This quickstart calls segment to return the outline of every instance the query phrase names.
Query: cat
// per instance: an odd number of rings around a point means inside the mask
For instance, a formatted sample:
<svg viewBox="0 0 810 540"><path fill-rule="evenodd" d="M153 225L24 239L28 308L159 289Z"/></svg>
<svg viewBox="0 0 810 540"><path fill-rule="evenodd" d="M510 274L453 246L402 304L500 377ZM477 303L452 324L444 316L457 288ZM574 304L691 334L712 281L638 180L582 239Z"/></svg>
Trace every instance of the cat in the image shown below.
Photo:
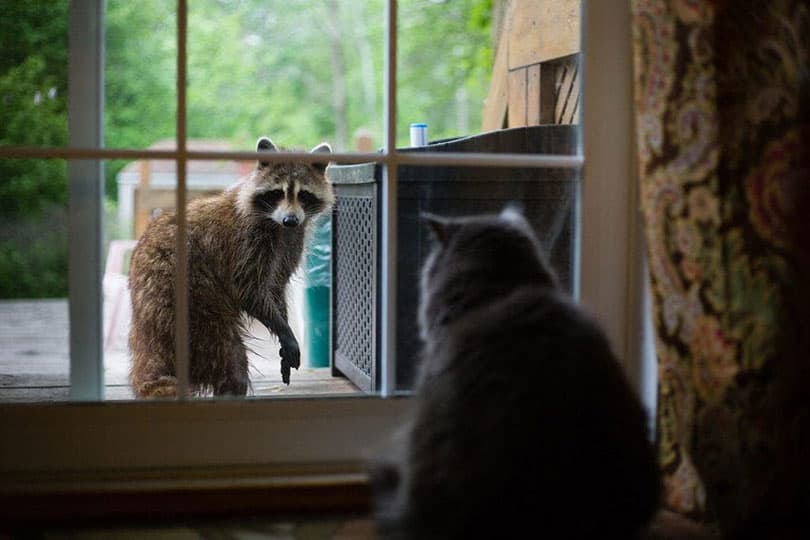
<svg viewBox="0 0 810 540"><path fill-rule="evenodd" d="M427 214L422 216L432 232L433 246L422 268L418 320L422 351L410 414L399 433L389 441L391 448L370 463L375 523L380 538L506 538L519 537L576 538L633 538L649 522L659 505L661 482L645 410L619 364L601 327L561 289L522 210L511 204L498 214L450 218Z"/></svg>

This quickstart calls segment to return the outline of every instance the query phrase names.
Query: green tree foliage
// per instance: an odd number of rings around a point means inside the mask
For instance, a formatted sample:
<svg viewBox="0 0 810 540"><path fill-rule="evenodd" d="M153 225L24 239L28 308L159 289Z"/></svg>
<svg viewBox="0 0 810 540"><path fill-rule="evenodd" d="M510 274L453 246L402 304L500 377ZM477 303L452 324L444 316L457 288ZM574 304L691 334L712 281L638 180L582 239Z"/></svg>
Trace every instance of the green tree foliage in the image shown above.
<svg viewBox="0 0 810 540"><path fill-rule="evenodd" d="M0 90L0 146L62 146L67 140L66 92L67 88L67 2L4 0L0 4ZM67 292L67 232L65 220L67 197L67 176L65 162L57 160L29 160L7 159L0 161L0 298L65 296Z"/></svg>
<svg viewBox="0 0 810 540"><path fill-rule="evenodd" d="M228 139L238 148L250 148L259 134L266 134L284 146L305 148L325 139L340 150L353 150L353 136L358 129L369 129L378 145L382 143L385 0L197 0L189 3L188 40L187 134L191 138ZM492 53L490 34L491 0L403 0L399 2L398 121L398 144L408 144L408 124L413 121L429 122L431 139L465 135L477 131L490 76ZM174 133L174 2L167 0L107 0L107 143L112 146L143 146Z"/></svg>
<svg viewBox="0 0 810 540"><path fill-rule="evenodd" d="M226 139L237 149L249 149L262 133L286 148L309 148L325 140L341 151L354 150L354 134L361 129L369 131L377 147L382 145L383 108L385 0L196 0L188 3L188 37L187 133L190 138ZM409 122L428 121L430 140L477 132L491 70L492 50L489 26L492 0L400 0L398 16L398 102L397 143L407 146ZM112 148L145 148L176 133L176 0L107 0L105 4L105 145ZM67 0L0 0L0 145L64 145L67 140ZM60 160L0 160L0 297L66 295L66 165ZM126 162L106 162L106 193L111 202L116 200L116 175Z"/></svg>
<svg viewBox="0 0 810 540"><path fill-rule="evenodd" d="M361 124L374 124L379 131L379 104L382 33L382 0L326 2L312 2L305 0L266 1L254 0L230 1L202 0L191 7L189 18L189 136L195 137L225 138L244 148L249 148L260 134L266 134L285 147L308 148L325 139L342 150L336 135L337 127L342 121L348 131ZM363 66L357 58L365 50L364 64L373 79L371 91L378 94L370 98L359 80ZM377 107L368 111L370 118L361 120L354 104L374 99ZM337 71L334 62L336 46L344 61L343 69ZM342 104L335 103L335 94L342 91L346 97ZM335 78L343 78L342 90L336 87ZM364 89L365 93L356 92L352 84Z"/></svg>
<svg viewBox="0 0 810 540"><path fill-rule="evenodd" d="M112 148L145 148L161 139L174 137L176 120L176 0L107 0L105 7L105 145ZM117 194L116 175L127 162L115 160L105 165L105 194L114 200Z"/></svg>
<svg viewBox="0 0 810 540"><path fill-rule="evenodd" d="M67 139L66 94L67 88L67 30L66 7L63 3L11 1L4 0L0 5L3 15L0 19L0 103L0 145L37 146L41 145L56 146L64 145ZM34 215L55 204L63 206L66 202L66 177L64 164L56 161L40 161L0 160L0 211L5 219Z"/></svg>
<svg viewBox="0 0 810 540"><path fill-rule="evenodd" d="M399 103L398 126L399 144L407 144L408 138L407 126L412 122L428 122L430 140L467 135L479 132L484 102L488 88L492 66L492 47L490 33L491 0L403 0L399 5L399 26L398 93Z"/></svg>

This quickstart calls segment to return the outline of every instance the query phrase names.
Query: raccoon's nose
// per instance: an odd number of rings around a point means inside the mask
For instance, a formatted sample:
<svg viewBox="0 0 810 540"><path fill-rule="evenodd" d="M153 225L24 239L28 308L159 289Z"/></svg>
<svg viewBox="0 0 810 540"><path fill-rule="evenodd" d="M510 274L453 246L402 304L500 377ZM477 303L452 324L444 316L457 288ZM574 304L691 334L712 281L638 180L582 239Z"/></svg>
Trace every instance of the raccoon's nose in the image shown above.
<svg viewBox="0 0 810 540"><path fill-rule="evenodd" d="M299 218L294 215L288 215L283 218L282 223L285 227L294 227L298 226L299 222Z"/></svg>

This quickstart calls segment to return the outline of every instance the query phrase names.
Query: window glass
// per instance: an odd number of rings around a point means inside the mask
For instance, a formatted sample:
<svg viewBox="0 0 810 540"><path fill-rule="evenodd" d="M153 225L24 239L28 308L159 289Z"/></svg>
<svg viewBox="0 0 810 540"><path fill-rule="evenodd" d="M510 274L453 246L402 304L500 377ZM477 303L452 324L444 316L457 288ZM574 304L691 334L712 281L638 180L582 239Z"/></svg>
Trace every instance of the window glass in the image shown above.
<svg viewBox="0 0 810 540"><path fill-rule="evenodd" d="M578 226L577 203L579 171L575 169L421 166L415 165L398 168L397 267L397 300L396 377L398 390L410 389L419 359L420 345L418 338L417 317L421 271L431 247L429 230L421 216L426 212L451 217L485 213L498 213L509 203L519 203L534 228L546 254L564 289L573 293L576 271L576 257ZM379 220L379 182L382 168L378 165L360 164L332 168L338 211L334 216L335 238L333 245L335 341L334 359L337 365L355 384L367 390L377 390L380 386L381 367L375 358L379 351L379 320L375 309L380 300L378 245L375 223ZM551 130L553 135L544 135L545 140L557 138L558 153L576 144L576 129L569 126L541 126L538 131Z"/></svg>
<svg viewBox="0 0 810 540"><path fill-rule="evenodd" d="M431 143L501 129L544 124L575 124L579 122L580 91L579 76L580 52L580 1L538 2L494 2L490 0L405 0L398 2L397 123L397 145L401 147L419 144L419 132ZM495 145L478 145L477 152L506 152Z"/></svg>
<svg viewBox="0 0 810 540"><path fill-rule="evenodd" d="M106 0L104 12L104 55L105 59L104 82L104 145L108 148L175 150L177 53L176 0L149 0L134 2L123 0ZM132 160L109 160L105 169L105 204L120 208L116 213L123 218L132 209L133 199L126 199L137 172L133 173ZM125 223L112 222L108 226L123 238L131 238L133 222Z"/></svg>
<svg viewBox="0 0 810 540"><path fill-rule="evenodd" d="M231 2L201 0L189 3L188 28L188 134L190 138L225 140L240 149L251 149L260 135L266 135L280 147L292 149L309 149L322 141L328 142L336 152L379 149L382 139L382 110L384 22L382 0L330 0L323 2L300 0L246 0Z"/></svg>
<svg viewBox="0 0 810 540"><path fill-rule="evenodd" d="M360 389L331 368L332 198L331 189L324 176L324 167L225 160L192 160L186 166L187 205L190 377L194 397L223 396L272 397L356 394ZM174 161L138 160L127 165L118 176L119 194L118 230L127 231L111 246L105 281L115 288L107 302L111 335L105 345L106 368L118 384L126 381L131 367L136 375L131 389L121 397L161 397L174 391L174 284L172 280L176 260L175 217L177 168ZM294 341L286 347L299 347L298 368L290 364L286 382L283 375L280 337ZM189 140L189 148L211 149L209 141ZM285 220L300 217L303 221L287 226ZM281 191L289 199L281 202L274 192ZM297 179L291 191L288 181Z"/></svg>
<svg viewBox="0 0 810 540"><path fill-rule="evenodd" d="M523 202L566 289L573 291L576 281L578 172L570 168L536 168L415 164L422 152L575 156L579 147L579 92L578 11L565 1L553 16L568 22L557 29L563 46L524 51L514 35L526 36L545 24L519 6L507 11L487 0L455 2L411 0L398 2L396 148L413 164L397 168L398 186L396 389L409 390L419 352L415 320L419 272L428 243L418 215L424 211L458 215L499 210L508 201ZM385 1L377 0L330 1L324 3L202 0L190 3L188 17L187 147L193 152L253 151L259 135L269 135L280 149L307 151L324 140L337 152L375 151L382 147ZM331 165L326 174L334 188L335 204L313 223L283 296L289 329L300 352L300 368L292 370L288 386L280 355L283 348L270 321L244 317L248 362L248 397L376 392L380 389L382 277L382 163ZM150 0L140 4L111 0L105 4L105 145L109 148L175 150L176 4L168 0ZM117 400L133 397L128 375L133 364L128 333L134 318L128 280L132 251L152 221L175 207L177 178L175 159L113 159L105 162L103 273L103 349L106 396ZM15 225L3 232L9 249L33 251L37 245L18 230L31 225L54 236L60 229L46 226L53 207L67 215L65 170L49 172L61 162L0 160L14 180L0 186L7 194L3 219ZM257 163L207 159L187 162L187 197L189 201L222 193L253 172ZM36 260L10 252L3 262L9 273L38 275L39 291L22 292L27 280L8 281L6 298L67 297L67 253L62 253L63 271L53 276L35 269ZM190 242L188 283L193 296L199 289L199 275L211 261L201 256L198 223L212 223L195 209L188 218ZM51 34L66 25L67 10L56 11L48 23L37 8L13 7ZM191 348L211 331L192 327L201 315L198 306L191 305ZM241 195L242 213L261 194L255 187ZM66 121L56 106L64 93L56 92L52 125ZM238 279L227 273L216 278L224 289ZM425 123L423 141L410 129L414 123ZM224 233L210 231L207 238L222 242ZM227 219L240 219L236 201ZM254 283L257 298L266 284Z"/></svg>
<svg viewBox="0 0 810 540"><path fill-rule="evenodd" d="M437 1L429 0L405 0L398 3L397 44L398 48L397 77L398 104L396 133L398 146L407 146L410 142L410 123L426 123L427 139L437 140L480 132L485 100L491 75L494 46L492 36L492 0Z"/></svg>
<svg viewBox="0 0 810 540"><path fill-rule="evenodd" d="M418 362L419 347L416 317L420 272L430 246L428 230L419 220L423 211L451 217L500 211L509 202L519 203L531 222L564 289L576 294L579 222L578 208L580 170L570 167L580 153L579 80L580 48L579 2L520 2L407 0L398 3L397 146L409 162L429 152L425 159L441 158L444 153L477 153L476 159L499 158L494 154L546 155L569 160L564 167L525 168L515 165L473 167L420 164L400 166L397 175L397 276L396 389L410 389Z"/></svg>
<svg viewBox="0 0 810 540"><path fill-rule="evenodd" d="M174 148L173 142L176 124L176 83L177 65L176 0L146 0L135 2L124 0L106 0L104 14L105 63L104 82L104 104L105 146L109 148ZM114 161L107 174L113 179L121 165Z"/></svg>
<svg viewBox="0 0 810 540"><path fill-rule="evenodd" d="M69 348L68 281L68 247L67 162L60 160L33 160L1 159L0 164L0 247L0 401L64 400L68 395Z"/></svg>
<svg viewBox="0 0 810 540"><path fill-rule="evenodd" d="M398 225L397 326L397 389L409 389L413 383L420 351L414 336L418 336L417 313L421 272L433 243L429 228L422 217L425 212L445 217L459 217L480 214L496 214L515 203L531 224L540 242L542 250L565 291L572 292L576 266L578 219L576 202L580 177L577 170L567 169L480 167L448 167L414 166L399 168ZM553 136L572 141L572 131L563 129ZM486 283L469 283L468 287L485 287ZM493 265L509 264L504 261L492 260ZM494 253L483 257L497 257Z"/></svg>

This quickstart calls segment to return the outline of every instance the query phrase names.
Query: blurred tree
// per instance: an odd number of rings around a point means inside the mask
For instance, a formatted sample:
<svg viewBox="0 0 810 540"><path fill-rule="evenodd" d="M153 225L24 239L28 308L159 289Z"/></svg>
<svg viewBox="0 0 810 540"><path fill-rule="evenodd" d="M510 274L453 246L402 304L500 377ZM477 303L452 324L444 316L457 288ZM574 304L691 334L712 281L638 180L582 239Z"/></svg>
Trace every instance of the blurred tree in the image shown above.
<svg viewBox="0 0 810 540"><path fill-rule="evenodd" d="M231 139L240 148L250 148L259 134L267 134L282 146L304 148L326 139L340 150L352 150L351 135L360 128L370 129L376 141L382 141L382 110L384 38L384 0L336 0L313 2L306 0L197 0L189 5L188 64L188 133L190 137ZM478 126L491 70L492 52L490 33L492 0L403 0L399 2L398 131L400 144L407 144L410 121L428 120L432 138L466 135L471 126ZM141 146L140 137L170 136L173 122L174 3L168 0L147 0L138 3L110 0L107 7L108 43L108 144Z"/></svg>
<svg viewBox="0 0 810 540"><path fill-rule="evenodd" d="M38 1L31 2L2 0L0 6L3 15L0 19L0 125L0 145L35 146L59 146L66 144L67 136L66 92L67 87L67 16L65 3ZM35 216L48 206L66 204L66 169L64 163L55 161L0 160L0 212L5 219L14 219L23 216Z"/></svg>
<svg viewBox="0 0 810 540"><path fill-rule="evenodd" d="M176 0L106 0L105 9L105 145L112 148L145 148L161 139L174 137L176 118ZM116 175L127 162L115 159L105 165L105 192L108 198L115 200L117 195Z"/></svg>
<svg viewBox="0 0 810 540"><path fill-rule="evenodd" d="M0 90L0 145L29 146L61 146L67 142L67 2L1 0L0 5ZM65 296L67 292L67 232L65 220L67 200L67 176L65 162L58 160L32 160L0 159L0 298Z"/></svg>
<svg viewBox="0 0 810 540"><path fill-rule="evenodd" d="M189 3L188 45L187 130L188 137L230 139L236 148L250 149L258 136L265 134L284 147L307 148L328 140L337 150L353 150L355 132L368 129L377 148L382 144L383 107L385 0L195 0ZM426 120L431 140L469 134L470 126L479 126L493 58L490 31L493 0L400 0L398 16L398 145L408 145L408 123ZM105 145L112 148L144 148L175 133L176 0L106 0ZM0 0L0 145L64 145L67 140L67 0ZM42 227L46 221L61 231L66 203L66 166L60 160L0 160L0 278L38 266L56 269L40 282L65 284L46 287L50 294L64 294L66 284L64 260L41 257L34 262L34 245L43 245L19 227ZM125 161L106 162L106 194L112 201L117 197L115 178ZM44 294L31 287L25 294ZM10 291L0 289L0 296L8 296Z"/></svg>
<svg viewBox="0 0 810 540"><path fill-rule="evenodd" d="M452 137L470 135L470 126L479 126L492 68L492 46L490 32L492 0L403 0L399 2L398 53L398 144L407 146L409 137L408 127L411 122L428 122L430 140Z"/></svg>

